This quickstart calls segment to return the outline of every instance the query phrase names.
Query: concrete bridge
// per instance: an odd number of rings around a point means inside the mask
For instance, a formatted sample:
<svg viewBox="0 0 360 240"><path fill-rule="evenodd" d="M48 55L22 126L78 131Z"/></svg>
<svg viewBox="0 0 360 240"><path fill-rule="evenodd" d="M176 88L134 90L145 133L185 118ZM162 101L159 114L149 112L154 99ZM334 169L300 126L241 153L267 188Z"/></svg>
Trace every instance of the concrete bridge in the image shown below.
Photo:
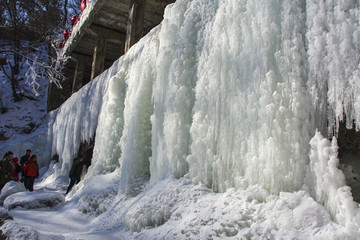
<svg viewBox="0 0 360 240"><path fill-rule="evenodd" d="M52 82L49 87L47 110L50 111L57 108L76 91L107 69L136 42L162 21L165 7L169 4L175 2L175 0L97 0L95 4L86 8L83 13L79 26L75 25L72 35L66 44L63 50L63 54L72 58L67 62L64 74L68 79L62 83L62 89L58 89Z"/></svg>

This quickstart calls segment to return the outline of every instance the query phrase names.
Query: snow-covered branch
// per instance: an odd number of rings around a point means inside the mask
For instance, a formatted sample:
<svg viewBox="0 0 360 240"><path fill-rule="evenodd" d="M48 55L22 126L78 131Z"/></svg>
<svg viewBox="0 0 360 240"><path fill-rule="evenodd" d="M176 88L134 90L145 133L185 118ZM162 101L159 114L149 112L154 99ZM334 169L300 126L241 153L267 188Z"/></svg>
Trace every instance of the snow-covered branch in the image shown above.
<svg viewBox="0 0 360 240"><path fill-rule="evenodd" d="M28 51L18 51L12 48L10 49L4 48L0 49L0 54L5 54L7 57L7 62L11 67L11 58L9 58L8 54L16 55L28 66L28 70L25 74L25 80L28 85L32 88L33 93L37 96L39 95L38 90L39 86L38 79L41 78L48 78L50 82L54 83L58 88L62 88L61 83L66 78L63 73L64 66L69 57L63 56L57 48L53 44L51 47L54 52L53 57L46 53L40 53L42 52L39 48L34 45L30 45L26 47ZM5 69L2 70L6 73Z"/></svg>
<svg viewBox="0 0 360 240"><path fill-rule="evenodd" d="M69 58L68 56L63 56L55 46L51 46L57 55L53 57L48 55L49 60L48 62L40 60L38 56L32 59L26 57L26 63L29 67L29 68L25 75L26 77L26 81L32 88L36 96L37 94L37 90L39 86L37 79L41 77L47 77L51 83L54 83L58 88L62 88L61 84L66 78L63 73L64 66L66 62Z"/></svg>

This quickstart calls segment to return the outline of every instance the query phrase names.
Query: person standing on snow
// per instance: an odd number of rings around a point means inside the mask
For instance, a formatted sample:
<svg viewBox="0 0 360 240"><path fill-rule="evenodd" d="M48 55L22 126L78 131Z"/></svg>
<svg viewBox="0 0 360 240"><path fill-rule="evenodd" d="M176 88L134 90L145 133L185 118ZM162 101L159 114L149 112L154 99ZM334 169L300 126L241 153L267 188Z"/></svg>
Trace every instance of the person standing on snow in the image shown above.
<svg viewBox="0 0 360 240"><path fill-rule="evenodd" d="M14 170L13 163L13 153L10 151L9 151L4 158L1 163L2 173L0 181L0 191L5 185L5 184L11 180L12 180L13 168Z"/></svg>
<svg viewBox="0 0 360 240"><path fill-rule="evenodd" d="M82 156L78 156L80 157L74 159L73 162L73 164L69 173L70 180L71 180L66 192L66 195L72 188L72 187L80 181L81 174L83 169L84 161L83 163L83 158Z"/></svg>
<svg viewBox="0 0 360 240"><path fill-rule="evenodd" d="M29 148L27 151L26 149L26 153L25 155L21 157L20 161L20 165L22 169L21 170L21 176L22 176L20 181L23 182L24 180L24 174L23 170L25 165L28 161L30 161L31 150Z"/></svg>
<svg viewBox="0 0 360 240"><path fill-rule="evenodd" d="M13 155L11 155L10 158L10 162L12 166L13 170L12 177L11 175L12 179L13 180L18 182L19 180L19 174L21 171L21 167L18 163L19 161L17 157L13 157Z"/></svg>
<svg viewBox="0 0 360 240"><path fill-rule="evenodd" d="M32 155L30 159L31 160L27 162L24 167L24 177L25 175L24 182L25 188L31 192L33 191L33 187L35 179L39 177L39 169L37 161L37 157L36 155Z"/></svg>

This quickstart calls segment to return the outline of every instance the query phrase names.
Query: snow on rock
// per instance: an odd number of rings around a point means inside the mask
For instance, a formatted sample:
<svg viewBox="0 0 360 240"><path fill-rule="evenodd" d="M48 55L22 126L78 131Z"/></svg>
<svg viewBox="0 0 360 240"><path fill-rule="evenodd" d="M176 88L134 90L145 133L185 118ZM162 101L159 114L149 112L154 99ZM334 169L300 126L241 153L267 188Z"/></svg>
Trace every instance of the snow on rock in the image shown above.
<svg viewBox="0 0 360 240"><path fill-rule="evenodd" d="M0 204L3 205L4 200L9 196L16 193L21 192L27 191L26 190L23 183L12 181L10 181L5 185L1 191L0 198Z"/></svg>
<svg viewBox="0 0 360 240"><path fill-rule="evenodd" d="M55 192L21 192L12 195L6 198L4 202L4 208L9 210L12 209L19 207L27 209L46 208L53 208L58 206L64 202L65 198L63 194Z"/></svg>
<svg viewBox="0 0 360 240"><path fill-rule="evenodd" d="M39 233L35 230L30 227L25 226L21 226L15 222L13 221L6 221L0 228L1 232L2 230L3 235L7 237L7 239L25 240L34 239L39 239Z"/></svg>
<svg viewBox="0 0 360 240"><path fill-rule="evenodd" d="M45 234L40 232L31 227L27 226L24 226L14 221L7 221L2 225L0 227L1 232L2 230L2 236L6 237L6 239L15 240L32 240L36 239L47 240L61 240L65 239L63 235ZM36 219L31 219L36 222ZM4 239L1 236L0 237L0 239Z"/></svg>
<svg viewBox="0 0 360 240"><path fill-rule="evenodd" d="M8 211L2 208L0 210L0 226L3 225L6 220L13 220L13 218L9 213Z"/></svg>

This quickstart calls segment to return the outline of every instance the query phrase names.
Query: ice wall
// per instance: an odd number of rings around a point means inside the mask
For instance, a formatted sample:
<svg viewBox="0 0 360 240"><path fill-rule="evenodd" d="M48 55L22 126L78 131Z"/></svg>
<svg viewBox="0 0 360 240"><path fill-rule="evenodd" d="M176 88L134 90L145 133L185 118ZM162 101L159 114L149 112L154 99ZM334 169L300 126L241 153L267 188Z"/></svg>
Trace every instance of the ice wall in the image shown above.
<svg viewBox="0 0 360 240"><path fill-rule="evenodd" d="M306 10L307 17L306 22L306 34L308 69L307 75L308 77L307 87L312 97L313 111L317 123L323 124L320 129L326 129L330 132L338 130L339 122L346 117L346 124L348 128L355 127L358 131L360 127L359 102L359 81L360 77L359 66L360 59L359 48L360 35L359 28L359 1L317 1L307 1Z"/></svg>
<svg viewBox="0 0 360 240"><path fill-rule="evenodd" d="M46 146L37 146L43 148L40 152L50 152L51 156L56 153L59 157L62 174L68 174L69 171L72 165L73 159L77 156L80 145L83 142L89 142L95 135L96 130L101 131L103 124L98 122L100 111L104 106L103 102L107 103L109 102L106 98L108 90L108 80L112 78L118 71L117 66L118 61L114 63L112 68L106 71L99 77L85 86L79 91L74 94L58 109L50 113L50 117L48 125L48 140ZM106 152L102 156L108 163L109 161L105 158L112 153ZM105 165L100 165L104 167L96 169L98 172L102 172ZM114 168L112 164L108 164L106 168ZM97 162L94 157L93 163L96 167ZM97 150L95 154L99 154L103 150ZM108 147L112 146L110 142L106 142ZM108 109L111 106L107 105Z"/></svg>
<svg viewBox="0 0 360 240"><path fill-rule="evenodd" d="M343 218L337 215L339 207L332 199L332 190L323 184L313 184L325 172L312 161L332 161L330 179L343 179L340 172L333 171L337 163L333 158L309 156L311 149L316 147L316 128L325 136L336 133L339 121L346 119L348 128L354 123L358 130L360 125L360 100L359 96L360 66L360 43L359 2L354 0L340 1L315 1L268 0L250 1L228 0L179 0L166 8L163 22L138 43L108 71L83 88L55 112L50 135L51 149L61 154L63 173L67 172L81 141L89 140L96 133L93 163L89 170L88 177L113 171L119 167L121 172L120 191L136 194L144 183L150 179L151 184L169 176L180 177L188 173L194 183L203 183L216 191L224 191L231 187L242 188L258 184L271 193L277 194L283 191L296 191L308 185L307 189L314 198L331 209L338 220ZM341 183L332 185L335 192L345 185ZM352 204L347 204L348 211L356 209ZM337 150L333 146L334 158ZM346 218L343 223L353 221Z"/></svg>

